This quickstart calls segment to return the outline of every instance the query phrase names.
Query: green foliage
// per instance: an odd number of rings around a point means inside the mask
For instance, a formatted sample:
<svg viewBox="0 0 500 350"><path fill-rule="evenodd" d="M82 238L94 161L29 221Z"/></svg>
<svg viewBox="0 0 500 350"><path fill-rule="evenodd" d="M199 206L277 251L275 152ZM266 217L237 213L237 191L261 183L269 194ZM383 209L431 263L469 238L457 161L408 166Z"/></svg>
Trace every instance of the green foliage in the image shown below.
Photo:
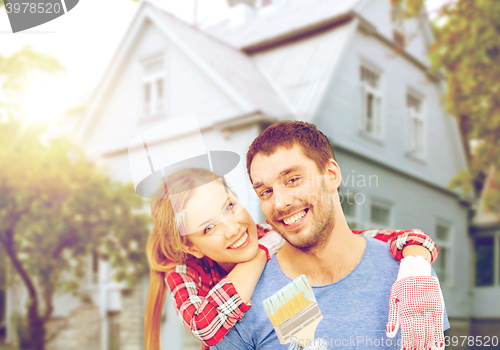
<svg viewBox="0 0 500 350"><path fill-rule="evenodd" d="M448 111L454 115L460 116L462 133L467 141L474 139L483 140L483 144L470 154L470 169L472 177L477 178L486 172L491 164L500 169L500 43L498 39L500 32L500 1L468 1L460 0L452 7L447 7L441 16L446 16L447 20L444 25L436 28L436 45L432 51L432 58L436 68L444 68L447 73L448 90L446 98ZM500 201L495 193L498 190L492 190L486 195L485 200L490 208L500 207Z"/></svg>
<svg viewBox="0 0 500 350"><path fill-rule="evenodd" d="M446 108L449 113L457 117L469 162L470 175L460 174L450 182L450 187L459 187L469 192L473 183L477 194L483 187L485 174L492 165L500 170L500 43L498 39L500 34L500 2L487 0L457 0L444 5L433 24L435 40L429 51L434 71L440 70L445 72L447 81ZM395 4L400 4L407 9L406 16L420 15L424 0L391 0ZM485 201L490 209L500 208L500 196L498 187L486 193ZM469 149L470 140L482 140L481 146L474 150Z"/></svg>
<svg viewBox="0 0 500 350"><path fill-rule="evenodd" d="M14 241L17 255L27 271L41 281L44 286L57 286L69 290L78 288L88 265L88 258L92 251L98 251L102 257L108 258L116 269L116 276L133 283L146 269L146 261L144 253L149 217L135 213L143 207L143 200L135 194L133 187L112 181L102 169L87 161L82 151L63 137L42 142L44 129L38 126L24 126L17 121L0 124L0 168L9 170L0 173L0 236L11 224L15 231ZM62 271L72 272L73 278L69 280L61 279Z"/></svg>
<svg viewBox="0 0 500 350"><path fill-rule="evenodd" d="M145 204L142 198L136 195L132 184L124 184L111 180L105 170L87 159L82 150L64 137L49 137L46 127L39 125L23 125L19 118L21 109L0 99L0 205L0 241L1 257L7 257L29 292L27 329L37 349L43 349L44 324L49 318L52 311L52 296L57 291L75 291L89 280L85 278L91 254L95 252L102 258L109 260L114 268L116 279L125 280L131 285L148 271L146 257L144 253L148 234L149 216L141 213ZM55 59L27 48L9 57L0 57L0 97L14 97L30 83L30 79L41 74L51 74L65 71ZM43 310L39 306L42 299L45 306Z"/></svg>
<svg viewBox="0 0 500 350"><path fill-rule="evenodd" d="M16 97L27 89L32 81L46 76L66 72L65 68L54 58L46 54L35 51L32 47L26 46L10 56L5 57L0 54L0 119L11 116L20 117L23 109L16 102Z"/></svg>

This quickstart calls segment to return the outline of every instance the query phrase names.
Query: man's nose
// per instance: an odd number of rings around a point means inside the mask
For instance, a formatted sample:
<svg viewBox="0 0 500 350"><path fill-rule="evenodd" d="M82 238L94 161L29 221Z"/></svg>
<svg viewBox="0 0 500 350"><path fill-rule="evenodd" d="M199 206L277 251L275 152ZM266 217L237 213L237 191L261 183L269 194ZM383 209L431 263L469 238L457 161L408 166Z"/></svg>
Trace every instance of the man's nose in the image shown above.
<svg viewBox="0 0 500 350"><path fill-rule="evenodd" d="M289 203L288 202L288 197L283 191L277 190L275 190L273 194L274 205L276 209L281 210L285 208Z"/></svg>

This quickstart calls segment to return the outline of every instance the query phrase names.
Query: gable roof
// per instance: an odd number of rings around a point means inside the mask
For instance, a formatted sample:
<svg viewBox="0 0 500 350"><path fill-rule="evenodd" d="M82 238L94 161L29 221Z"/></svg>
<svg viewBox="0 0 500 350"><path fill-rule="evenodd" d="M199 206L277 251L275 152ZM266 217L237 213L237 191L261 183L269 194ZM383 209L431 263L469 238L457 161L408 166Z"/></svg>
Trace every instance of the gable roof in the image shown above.
<svg viewBox="0 0 500 350"><path fill-rule="evenodd" d="M245 115L260 113L274 119L284 119L291 118L293 114L281 97L268 82L249 57L239 50L231 47L200 31L165 11L148 2L142 2L112 60L91 99L89 109L84 118L81 129L78 134L79 138L85 137L92 125L102 102L117 75L120 68L128 58L128 54L139 36L141 30L148 22L155 26L202 71L232 100L238 105Z"/></svg>
<svg viewBox="0 0 500 350"><path fill-rule="evenodd" d="M258 15L254 16L238 26L231 25L229 19L223 23L204 29L209 33L224 42L237 48L250 51L259 46L264 46L272 42L284 40L299 33L323 27L331 23L339 21L343 18L351 15L360 0L338 0L334 1L316 0L286 0L275 5L270 9L260 11Z"/></svg>
<svg viewBox="0 0 500 350"><path fill-rule="evenodd" d="M281 98L276 91L269 83L255 64L246 54L239 50L234 48L183 22L171 14L159 8L156 8L165 24L179 36L186 44L195 49L197 54L217 73L219 77L225 81L243 98L257 111L261 112L270 117L279 118L283 118L290 117L292 113L283 102Z"/></svg>

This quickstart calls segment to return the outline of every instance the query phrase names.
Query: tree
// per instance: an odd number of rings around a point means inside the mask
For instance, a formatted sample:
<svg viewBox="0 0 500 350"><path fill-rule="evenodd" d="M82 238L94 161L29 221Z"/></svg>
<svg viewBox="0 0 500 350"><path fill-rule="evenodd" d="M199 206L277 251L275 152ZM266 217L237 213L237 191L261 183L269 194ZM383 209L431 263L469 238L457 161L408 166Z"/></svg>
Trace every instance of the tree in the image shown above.
<svg viewBox="0 0 500 350"><path fill-rule="evenodd" d="M487 0L456 0L448 3L441 9L434 20L435 43L430 47L430 57L435 71L442 70L446 73L447 91L445 98L446 108L449 113L456 116L464 142L464 146L469 164L469 169L458 174L449 184L450 188L461 187L464 195L474 191L478 194L483 187L485 175L491 167L500 169L500 43L498 39L500 32L500 2ZM489 211L500 212L500 172L497 171L482 204ZM404 4L407 16L422 15L424 0L391 0L396 5Z"/></svg>
<svg viewBox="0 0 500 350"><path fill-rule="evenodd" d="M33 349L43 350L46 339L45 324L49 319L53 310L52 297L55 291L76 291L83 276L88 256L96 251L102 259L111 261L117 280L126 280L131 285L147 272L147 261L144 253L148 232L149 216L140 213L145 203L134 191L132 185L119 183L111 180L104 170L87 160L82 150L63 137L48 139L45 127L38 125L24 126L17 117L19 110L0 100L0 108L4 113L0 126L0 216L0 245L9 261L28 291L28 326ZM0 81L4 81L1 89L11 93L22 90L27 77L35 73L61 71L57 61L28 49L7 58L0 57Z"/></svg>

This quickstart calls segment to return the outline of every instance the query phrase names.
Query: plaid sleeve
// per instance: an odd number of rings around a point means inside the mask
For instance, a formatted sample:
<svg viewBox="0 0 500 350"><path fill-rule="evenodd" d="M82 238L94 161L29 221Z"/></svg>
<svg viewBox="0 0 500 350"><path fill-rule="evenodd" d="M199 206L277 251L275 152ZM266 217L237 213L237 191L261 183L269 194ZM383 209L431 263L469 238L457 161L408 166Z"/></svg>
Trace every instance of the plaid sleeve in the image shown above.
<svg viewBox="0 0 500 350"><path fill-rule="evenodd" d="M208 288L201 274L194 268L187 265L179 265L175 267L174 271L168 274L165 280L173 298L177 314L186 328L198 339L205 345L212 346L220 342L233 326L236 322L241 320L244 314L250 307L251 303L246 304L240 297L231 281L226 277L221 280L207 292Z"/></svg>
<svg viewBox="0 0 500 350"><path fill-rule="evenodd" d="M435 243L426 233L418 229L406 230L395 230L373 229L362 231L351 231L356 234L362 234L369 237L372 237L379 240L390 243L390 252L397 261L401 261L403 258L403 248L409 245L420 245L428 249L431 255L431 263L435 261L439 254L437 245Z"/></svg>

